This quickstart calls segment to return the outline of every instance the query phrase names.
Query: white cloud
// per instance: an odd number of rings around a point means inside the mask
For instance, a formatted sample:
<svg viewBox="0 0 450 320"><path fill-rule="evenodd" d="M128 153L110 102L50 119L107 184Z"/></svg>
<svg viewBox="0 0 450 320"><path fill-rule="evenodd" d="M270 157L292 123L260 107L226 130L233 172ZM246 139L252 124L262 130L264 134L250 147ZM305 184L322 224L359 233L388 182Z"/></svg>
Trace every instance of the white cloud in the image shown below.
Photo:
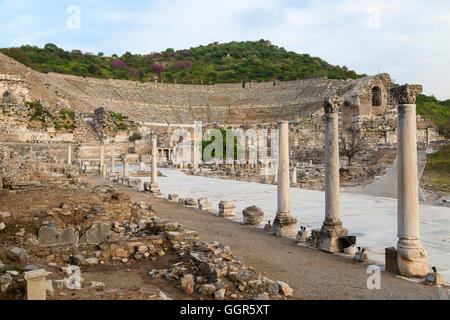
<svg viewBox="0 0 450 320"><path fill-rule="evenodd" d="M55 9L56 5L40 5L42 10L58 10L54 17L61 20L62 28L50 21L45 21L36 1L16 0L2 0L0 4L0 19L6 8L15 14L0 20L0 29L8 28L11 32L0 32L0 45L11 46L27 40L42 45L46 42L53 42L67 49L78 48L88 51L120 54L126 51L141 53L164 50L169 47L180 49L217 42L267 39L289 50L318 56L333 64L346 65L360 73L375 74L380 67L381 72L388 72L398 83L415 82L422 83L427 93L432 93L441 98L450 98L450 80L446 77L450 71L450 2L446 0L379 0L365 1L353 0L329 1L248 0L209 1L205 0L137 1L130 3L101 0L83 0L71 1L82 8L82 30L71 33L63 28L65 10ZM380 29L367 29L368 9L374 5L380 10Z"/></svg>

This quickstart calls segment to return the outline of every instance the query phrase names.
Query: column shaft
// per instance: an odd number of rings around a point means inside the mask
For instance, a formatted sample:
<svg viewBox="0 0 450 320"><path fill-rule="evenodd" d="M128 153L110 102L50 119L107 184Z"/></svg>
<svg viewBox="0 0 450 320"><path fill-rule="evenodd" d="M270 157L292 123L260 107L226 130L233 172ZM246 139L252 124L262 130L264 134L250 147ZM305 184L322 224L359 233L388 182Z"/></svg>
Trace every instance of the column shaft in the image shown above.
<svg viewBox="0 0 450 320"><path fill-rule="evenodd" d="M280 122L279 139L279 158L278 181L277 189L278 197L278 213L290 213L290 202L289 163L289 156L288 133L288 121Z"/></svg>
<svg viewBox="0 0 450 320"><path fill-rule="evenodd" d="M325 135L325 164L326 168L325 173L325 219L322 226L319 237L317 240L316 245L321 249L328 252L338 252L342 251L342 241L339 239L346 237L348 232L343 226L340 218L339 197L339 134L338 109L343 105L343 99L337 96L333 96L325 99L324 103Z"/></svg>
<svg viewBox="0 0 450 320"><path fill-rule="evenodd" d="M296 225L297 221L291 214L290 206L289 157L289 125L287 121L281 121L279 124L279 146L278 150L279 156L279 165L277 181L277 213L273 224L272 233L278 236L292 236L296 235L297 231Z"/></svg>
<svg viewBox="0 0 450 320"><path fill-rule="evenodd" d="M339 191L339 142L338 119L338 113L329 113L325 115L325 163L326 167L325 188L325 220L331 222L336 223L340 222Z"/></svg>
<svg viewBox="0 0 450 320"><path fill-rule="evenodd" d="M151 182L155 184L157 183L157 160L158 156L157 151L157 140L156 138L152 138L152 150L151 169Z"/></svg>
<svg viewBox="0 0 450 320"><path fill-rule="evenodd" d="M398 126L397 130L398 156L398 204L397 208L398 224L397 263L398 271L401 275L406 276L419 277L426 276L428 272L428 264L426 252L422 247L420 241L419 221L417 160L416 131L416 104L415 106L416 95L422 92L422 87L419 85L405 85L391 89L391 93L398 103Z"/></svg>
<svg viewBox="0 0 450 320"><path fill-rule="evenodd" d="M114 173L115 171L115 148L114 144L111 144L111 173Z"/></svg>
<svg viewBox="0 0 450 320"><path fill-rule="evenodd" d="M72 163L72 148L71 144L69 144L68 149L67 164L71 165Z"/></svg>

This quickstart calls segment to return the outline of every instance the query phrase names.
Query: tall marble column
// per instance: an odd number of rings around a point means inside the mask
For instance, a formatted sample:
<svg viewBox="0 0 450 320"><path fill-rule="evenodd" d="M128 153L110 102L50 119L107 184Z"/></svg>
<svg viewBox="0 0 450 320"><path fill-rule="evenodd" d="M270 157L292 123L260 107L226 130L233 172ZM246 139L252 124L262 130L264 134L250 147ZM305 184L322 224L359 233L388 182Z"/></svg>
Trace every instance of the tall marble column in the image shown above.
<svg viewBox="0 0 450 320"><path fill-rule="evenodd" d="M111 168L110 172L113 173L115 172L115 147L113 143L111 143Z"/></svg>
<svg viewBox="0 0 450 320"><path fill-rule="evenodd" d="M158 184L157 183L157 174L158 170L157 167L158 159L157 138L158 137L154 136L152 138L152 144L151 171L151 177L150 192L152 193L156 193L156 194L160 193Z"/></svg>
<svg viewBox="0 0 450 320"><path fill-rule="evenodd" d="M102 142L100 145L100 157L99 172L101 176L105 176L103 174L104 158L104 146Z"/></svg>
<svg viewBox="0 0 450 320"><path fill-rule="evenodd" d="M320 233L320 240L318 244L319 248L325 251L332 252L339 252L343 249L339 238L346 237L348 232L342 225L340 214L339 191L339 170L340 166L339 155L339 134L338 111L339 107L343 105L343 99L337 96L333 96L324 99L325 123L325 164L326 168L325 187L325 218Z"/></svg>
<svg viewBox="0 0 450 320"><path fill-rule="evenodd" d="M398 104L398 126L397 130L398 156L398 204L397 208L398 228L397 259L399 273L404 276L417 277L426 276L428 272L428 264L427 255L420 242L419 221L417 159L416 132L416 95L422 92L422 86L418 85L405 85L390 90L392 95Z"/></svg>
<svg viewBox="0 0 450 320"><path fill-rule="evenodd" d="M290 204L290 194L289 161L289 149L288 132L289 130L287 121L281 121L279 124L279 163L277 189L277 213L273 225L272 233L278 236L294 236L298 233L296 228L297 220L291 215Z"/></svg>
<svg viewBox="0 0 450 320"><path fill-rule="evenodd" d="M73 164L72 163L72 147L70 143L68 147L67 163L69 165Z"/></svg>

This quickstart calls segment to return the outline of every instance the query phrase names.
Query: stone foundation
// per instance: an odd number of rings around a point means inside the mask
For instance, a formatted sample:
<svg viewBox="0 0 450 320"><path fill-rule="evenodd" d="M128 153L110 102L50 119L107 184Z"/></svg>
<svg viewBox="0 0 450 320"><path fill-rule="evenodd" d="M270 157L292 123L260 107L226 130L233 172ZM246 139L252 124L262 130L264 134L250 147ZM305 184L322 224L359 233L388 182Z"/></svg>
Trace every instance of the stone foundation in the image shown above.
<svg viewBox="0 0 450 320"><path fill-rule="evenodd" d="M342 223L330 223L325 221L320 231L319 236L317 243L317 247L324 251L333 253L338 252L343 252L343 241L339 240L346 237L349 231L342 227Z"/></svg>
<svg viewBox="0 0 450 320"><path fill-rule="evenodd" d="M296 236L297 234L297 219L290 215L283 214L279 213L277 213L276 217L273 224L272 230L272 234L273 234L277 236L287 237Z"/></svg>

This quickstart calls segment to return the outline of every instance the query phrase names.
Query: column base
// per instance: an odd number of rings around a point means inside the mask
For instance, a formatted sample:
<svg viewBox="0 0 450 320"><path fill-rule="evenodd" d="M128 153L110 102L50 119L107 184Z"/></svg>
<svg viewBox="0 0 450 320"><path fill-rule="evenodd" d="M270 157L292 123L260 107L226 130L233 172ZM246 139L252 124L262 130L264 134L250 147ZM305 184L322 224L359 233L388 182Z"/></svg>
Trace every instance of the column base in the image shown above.
<svg viewBox="0 0 450 320"><path fill-rule="evenodd" d="M159 186L157 184L153 183L151 183L149 187L150 187L149 190L150 193L155 194L161 194L160 189L159 191Z"/></svg>
<svg viewBox="0 0 450 320"><path fill-rule="evenodd" d="M280 213L278 212L274 221L272 228L272 234L278 236L283 237L287 237L296 236L297 234L297 219L293 217L290 213Z"/></svg>
<svg viewBox="0 0 450 320"><path fill-rule="evenodd" d="M324 251L332 253L339 252L343 251L343 242L339 239L347 237L348 230L342 227L342 222L338 222L324 221L324 222L319 234L318 233L319 238L316 243L318 248Z"/></svg>
<svg viewBox="0 0 450 320"><path fill-rule="evenodd" d="M406 246L401 239L397 246L397 262L399 274L403 276L410 277L426 277L429 271L428 266L428 261L426 251L420 245L414 247Z"/></svg>

